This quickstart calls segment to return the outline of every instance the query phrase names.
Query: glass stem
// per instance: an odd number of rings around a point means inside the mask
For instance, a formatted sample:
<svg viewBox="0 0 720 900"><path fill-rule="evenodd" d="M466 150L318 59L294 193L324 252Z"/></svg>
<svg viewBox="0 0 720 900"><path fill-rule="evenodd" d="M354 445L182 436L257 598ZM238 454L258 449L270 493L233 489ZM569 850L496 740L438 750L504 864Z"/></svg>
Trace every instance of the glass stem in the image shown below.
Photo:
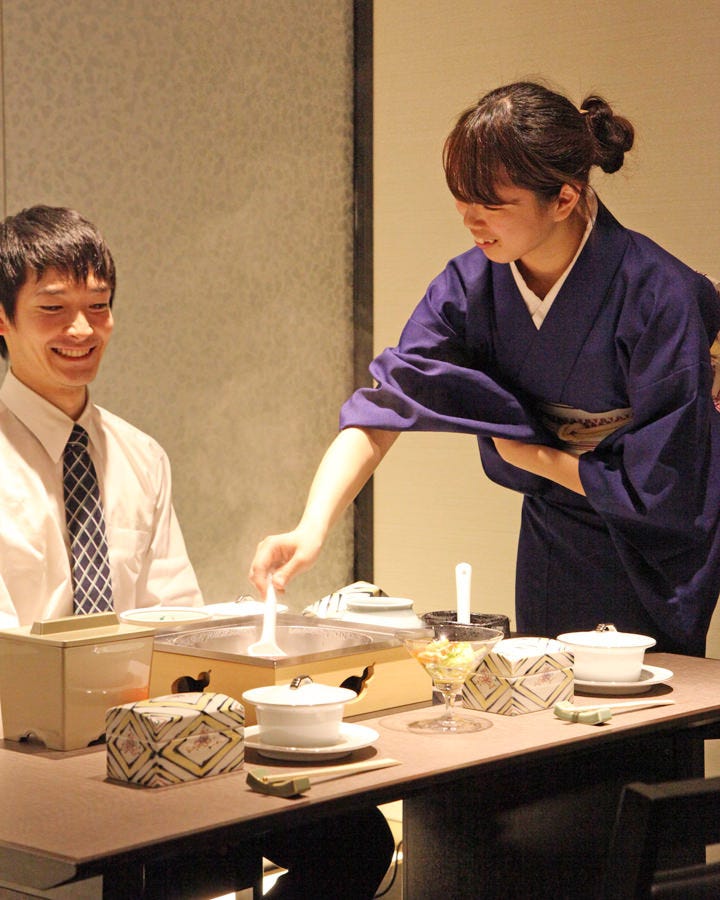
<svg viewBox="0 0 720 900"><path fill-rule="evenodd" d="M442 722L452 726L455 716L455 706L457 695L457 689L454 685L448 688L443 688L441 692L442 694L445 706L441 719Z"/></svg>

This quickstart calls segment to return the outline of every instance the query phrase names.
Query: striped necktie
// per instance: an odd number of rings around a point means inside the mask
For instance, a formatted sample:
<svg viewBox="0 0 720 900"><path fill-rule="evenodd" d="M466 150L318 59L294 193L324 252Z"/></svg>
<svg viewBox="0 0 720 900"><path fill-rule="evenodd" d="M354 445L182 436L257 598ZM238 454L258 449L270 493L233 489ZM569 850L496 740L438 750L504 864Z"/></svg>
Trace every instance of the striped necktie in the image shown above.
<svg viewBox="0 0 720 900"><path fill-rule="evenodd" d="M88 433L76 423L65 448L63 460L63 481L67 527L70 540L75 614L86 614L113 610L112 585L103 511L100 499L96 471L88 452Z"/></svg>

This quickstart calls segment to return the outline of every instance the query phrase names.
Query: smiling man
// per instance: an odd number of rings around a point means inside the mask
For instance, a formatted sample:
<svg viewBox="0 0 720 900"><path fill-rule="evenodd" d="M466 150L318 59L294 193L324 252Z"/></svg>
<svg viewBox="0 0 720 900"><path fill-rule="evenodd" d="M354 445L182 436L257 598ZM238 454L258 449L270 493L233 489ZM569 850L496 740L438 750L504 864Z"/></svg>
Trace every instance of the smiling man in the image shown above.
<svg viewBox="0 0 720 900"><path fill-rule="evenodd" d="M88 386L95 378L114 326L112 308L116 278L111 252L94 226L71 209L36 206L6 219L0 226L0 354L10 362L0 393L0 628L109 608L117 611L156 604L201 605L202 598L172 505L170 468L167 456L154 439L89 401ZM95 542L104 553L103 598L94 575L85 607L78 600L80 576L76 568L75 535L65 500L68 496L66 446L78 432L87 446L92 472L103 536Z"/></svg>
<svg viewBox="0 0 720 900"><path fill-rule="evenodd" d="M171 503L169 460L155 440L116 416L90 402L88 393L113 330L112 305L116 281L113 258L97 229L71 209L36 206L0 223L0 354L10 362L0 393L0 628L111 607L118 610L157 604L202 604L202 598ZM389 867L394 843L383 814L373 808L342 815L269 837L262 852L288 871L268 896L279 898L321 897L325 900L369 900ZM146 870L147 897L211 896L231 890L235 877L233 853L163 860ZM83 600L92 608L77 608L83 577L78 577L74 515L65 510L67 498L79 506L77 488L68 489L66 452L84 453L86 442L90 458L77 481L86 482L91 467L103 513L83 518L83 529L97 528L100 516L105 537L93 537L92 548L109 550L109 567L94 571ZM82 429L81 450L74 451L76 429Z"/></svg>
<svg viewBox="0 0 720 900"><path fill-rule="evenodd" d="M67 274L52 268L39 275L33 271L17 293L13 318L2 316L5 343L12 360L12 373L28 387L75 419L82 413L86 403L87 385L96 377L101 359L113 329L111 305L112 289L108 283L91 272L87 274L85 282L70 280Z"/></svg>

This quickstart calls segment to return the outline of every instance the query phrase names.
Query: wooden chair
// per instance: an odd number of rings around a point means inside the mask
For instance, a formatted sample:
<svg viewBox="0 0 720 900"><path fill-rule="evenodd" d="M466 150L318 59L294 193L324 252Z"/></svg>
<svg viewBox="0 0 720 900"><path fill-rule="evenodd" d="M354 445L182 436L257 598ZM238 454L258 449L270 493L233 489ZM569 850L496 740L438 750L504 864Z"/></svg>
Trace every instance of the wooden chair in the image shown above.
<svg viewBox="0 0 720 900"><path fill-rule="evenodd" d="M652 784L633 783L626 786L621 797L610 848L604 891L606 900L644 900L648 898L720 898L720 863L706 863L705 846L720 842L720 776Z"/></svg>

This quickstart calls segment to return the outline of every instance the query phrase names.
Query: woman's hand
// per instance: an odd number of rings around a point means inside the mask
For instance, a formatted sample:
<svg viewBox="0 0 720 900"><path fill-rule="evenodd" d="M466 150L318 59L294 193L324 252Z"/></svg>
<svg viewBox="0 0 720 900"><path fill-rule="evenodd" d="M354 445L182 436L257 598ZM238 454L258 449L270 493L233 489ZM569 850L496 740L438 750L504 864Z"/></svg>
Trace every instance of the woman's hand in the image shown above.
<svg viewBox="0 0 720 900"><path fill-rule="evenodd" d="M367 481L397 438L397 433L379 430L350 427L340 432L326 452L315 475L301 520L293 531L267 537L259 544L248 576L265 597L268 579L271 573L274 586L282 592L292 578L311 567L317 559L327 534Z"/></svg>
<svg viewBox="0 0 720 900"><path fill-rule="evenodd" d="M323 541L309 533L299 528L283 534L268 536L259 543L248 576L264 597L266 593L268 580L272 576L273 585L280 591L284 591L288 583L298 574L312 567L320 553Z"/></svg>
<svg viewBox="0 0 720 900"><path fill-rule="evenodd" d="M584 496L585 492L580 479L578 458L564 451L538 444L531 444L504 438L494 437L493 441L501 458L512 465L536 475L549 479L568 489Z"/></svg>

